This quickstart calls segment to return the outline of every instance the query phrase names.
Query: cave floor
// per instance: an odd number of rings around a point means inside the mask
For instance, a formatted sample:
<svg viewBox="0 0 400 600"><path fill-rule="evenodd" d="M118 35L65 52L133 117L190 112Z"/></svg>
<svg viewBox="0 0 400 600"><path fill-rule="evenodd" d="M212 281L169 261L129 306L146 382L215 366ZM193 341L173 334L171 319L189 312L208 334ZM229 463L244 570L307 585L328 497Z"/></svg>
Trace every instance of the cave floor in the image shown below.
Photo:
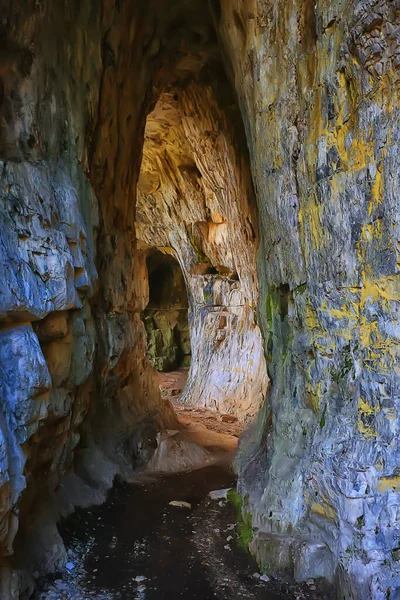
<svg viewBox="0 0 400 600"><path fill-rule="evenodd" d="M42 582L35 595L35 600L172 600L177 598L207 600L237 600L241 599L270 600L286 598L299 599L321 599L325 597L312 583L292 587L276 580L262 581L255 561L240 547L241 529L237 522L234 506L227 499L210 500L209 491L235 486L235 477L231 468L232 456L235 451L242 426L235 418L206 409L185 406L179 401L188 375L185 368L174 372L158 374L162 395L172 403L178 416L180 430L171 434L161 455L161 465L168 470L163 474L147 470L138 474L137 480L133 483L118 484L111 490L105 504L87 509L79 509L58 525L67 550L68 558L62 571ZM175 452L181 447L186 457L194 445L215 454L215 463L185 472L168 474L169 465L176 469ZM171 500L190 503L190 508L170 505Z"/></svg>
<svg viewBox="0 0 400 600"><path fill-rule="evenodd" d="M233 436L238 438L243 430L243 423L240 423L237 418L229 414L222 414L217 411L201 407L184 405L181 401L181 398L186 382L188 375L188 368L183 368L168 372L158 372L158 381L161 393L163 397L171 402L180 422L184 424L191 423L202 425L215 432Z"/></svg>
<svg viewBox="0 0 400 600"><path fill-rule="evenodd" d="M210 490L234 486L235 480L228 466L213 465L184 474L159 477L131 484L118 485L111 491L105 504L85 510L78 510L58 526L68 550L68 561L63 572L44 583L35 598L42 600L151 600L194 599L209 600L217 598L221 600L243 599L270 600L286 598L323 598L307 585L290 587L275 581L263 582L257 576L257 565L238 543L239 535L234 508L226 500L211 500L208 495ZM169 505L172 500L190 502L191 509Z"/></svg>

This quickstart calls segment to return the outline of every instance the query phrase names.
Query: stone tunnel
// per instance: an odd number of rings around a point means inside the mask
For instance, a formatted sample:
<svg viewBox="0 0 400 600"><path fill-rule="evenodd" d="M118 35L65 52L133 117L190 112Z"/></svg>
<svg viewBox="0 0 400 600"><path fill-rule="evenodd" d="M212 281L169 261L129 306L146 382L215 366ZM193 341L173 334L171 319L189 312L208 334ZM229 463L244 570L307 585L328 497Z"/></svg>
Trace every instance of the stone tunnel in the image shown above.
<svg viewBox="0 0 400 600"><path fill-rule="evenodd" d="M161 397L154 366L174 368L190 355L190 366L182 403L232 415L245 426L235 462L242 513L250 524L249 551L268 572L291 581L326 580L340 598L392 600L400 597L400 370L399 366L400 170L400 3L396 0L148 0L14 0L0 5L0 599L31 598L38 578L54 570L63 552L57 522L77 507L100 503L117 478L126 481L151 460L160 432L177 428L173 407ZM175 310L174 320L153 312ZM159 296L165 272L168 284Z"/></svg>

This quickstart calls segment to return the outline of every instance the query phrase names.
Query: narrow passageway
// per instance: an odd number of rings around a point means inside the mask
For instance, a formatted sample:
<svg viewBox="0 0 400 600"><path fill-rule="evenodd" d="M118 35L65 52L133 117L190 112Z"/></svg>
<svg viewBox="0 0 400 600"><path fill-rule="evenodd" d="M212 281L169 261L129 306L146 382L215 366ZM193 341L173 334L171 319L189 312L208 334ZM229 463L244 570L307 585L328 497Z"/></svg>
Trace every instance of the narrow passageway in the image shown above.
<svg viewBox="0 0 400 600"><path fill-rule="evenodd" d="M187 378L187 367L157 375L163 399L172 403L178 418L178 430L167 431L165 440L168 444L158 456L158 451L144 470L138 472L131 483L116 483L104 504L84 510L80 509L58 525L67 550L66 562L62 570L41 581L34 600L173 600L177 598L205 600L331 600L331 595L311 580L306 584L289 585L280 580L265 576L247 550L249 522L238 513L235 475L231 466L243 426L236 417L201 407L187 407L180 402ZM204 448L205 454L193 454L193 447ZM180 448L188 461L182 466ZM159 449L164 442L159 438Z"/></svg>
<svg viewBox="0 0 400 600"><path fill-rule="evenodd" d="M160 372L167 372L182 366L189 366L191 358L191 351L188 318L188 298L183 274L178 262L171 254L161 252L154 248L150 248L146 253L146 264L148 276L149 301L141 316L147 332L147 349L146 354L150 363Z"/></svg>
<svg viewBox="0 0 400 600"><path fill-rule="evenodd" d="M176 598L206 600L280 600L285 598L315 600L329 597L316 590L314 584L291 586L262 576L256 563L243 548L246 527L238 522L234 506L224 499L211 500L209 492L221 487L230 488L235 486L235 478L227 463L169 476L149 477L130 485L118 484L110 493L106 504L86 510L78 510L58 527L67 547L68 557L64 570L43 583L36 596L36 600L171 600ZM172 506L171 502L188 502L188 507Z"/></svg>
<svg viewBox="0 0 400 600"><path fill-rule="evenodd" d="M329 589L341 600L400 600L400 0L11 0L0 5L0 600L188 600L297 599L329 599ZM209 492L233 487L232 493L211 500Z"/></svg>
<svg viewBox="0 0 400 600"><path fill-rule="evenodd" d="M261 600L281 598L280 586L268 585L252 575L257 571L257 566L244 551L236 546L235 510L224 501L209 500L208 492L218 486L232 487L235 479L229 469L213 466L187 473L134 484L117 486L111 493L106 504L87 511L78 511L61 525L60 529L68 548L68 562L64 573L47 586L36 598L47 600L95 598L99 600L134 600L172 600L176 598L195 598L201 600L244 598ZM171 501L189 502L192 508L182 508L169 505Z"/></svg>

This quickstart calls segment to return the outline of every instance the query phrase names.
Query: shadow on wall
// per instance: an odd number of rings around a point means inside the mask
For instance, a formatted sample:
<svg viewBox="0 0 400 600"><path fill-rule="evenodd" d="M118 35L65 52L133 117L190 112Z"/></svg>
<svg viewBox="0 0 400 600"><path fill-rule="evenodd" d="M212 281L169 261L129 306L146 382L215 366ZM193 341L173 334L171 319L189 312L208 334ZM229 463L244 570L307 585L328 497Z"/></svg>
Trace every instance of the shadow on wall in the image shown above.
<svg viewBox="0 0 400 600"><path fill-rule="evenodd" d="M179 264L175 258L156 249L151 249L146 260L148 274L149 292L149 303L141 315L147 332L147 358L158 371L170 371L182 366L190 366L191 352L188 319L188 299L185 281Z"/></svg>

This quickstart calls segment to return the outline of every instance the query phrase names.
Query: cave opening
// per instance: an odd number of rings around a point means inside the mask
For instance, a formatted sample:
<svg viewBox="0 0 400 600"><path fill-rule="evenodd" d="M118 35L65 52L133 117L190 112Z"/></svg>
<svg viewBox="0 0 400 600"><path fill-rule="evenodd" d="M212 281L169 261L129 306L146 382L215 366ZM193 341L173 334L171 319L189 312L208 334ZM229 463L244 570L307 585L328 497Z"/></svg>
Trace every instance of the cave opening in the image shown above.
<svg viewBox="0 0 400 600"><path fill-rule="evenodd" d="M190 366L191 353L188 314L189 307L185 281L182 271L177 260L169 254L154 249L147 254L146 261L149 291L149 301L141 316L147 332L147 346L146 355L151 364L160 372L166 372Z"/></svg>
<svg viewBox="0 0 400 600"><path fill-rule="evenodd" d="M187 381L181 403L231 415L243 423L252 421L263 402L268 381L261 334L256 315L259 291L256 258L259 243L257 213L244 128L236 96L226 74L219 48L215 44L215 33L211 25L203 34L200 54L193 39L185 57L185 77L178 70L171 72L157 95L145 122L143 152L137 186L135 229L139 247L159 248L166 257L163 262L178 260L186 286L189 308L191 355ZM160 286L163 280L154 266L158 260L154 254L147 261L150 292L150 302L143 314L148 338L148 358L160 370L174 368L179 362L170 326L168 350L160 328L155 323L151 294L156 292L154 281ZM157 344L162 347L163 359L155 356ZM184 363L187 351L182 349Z"/></svg>

